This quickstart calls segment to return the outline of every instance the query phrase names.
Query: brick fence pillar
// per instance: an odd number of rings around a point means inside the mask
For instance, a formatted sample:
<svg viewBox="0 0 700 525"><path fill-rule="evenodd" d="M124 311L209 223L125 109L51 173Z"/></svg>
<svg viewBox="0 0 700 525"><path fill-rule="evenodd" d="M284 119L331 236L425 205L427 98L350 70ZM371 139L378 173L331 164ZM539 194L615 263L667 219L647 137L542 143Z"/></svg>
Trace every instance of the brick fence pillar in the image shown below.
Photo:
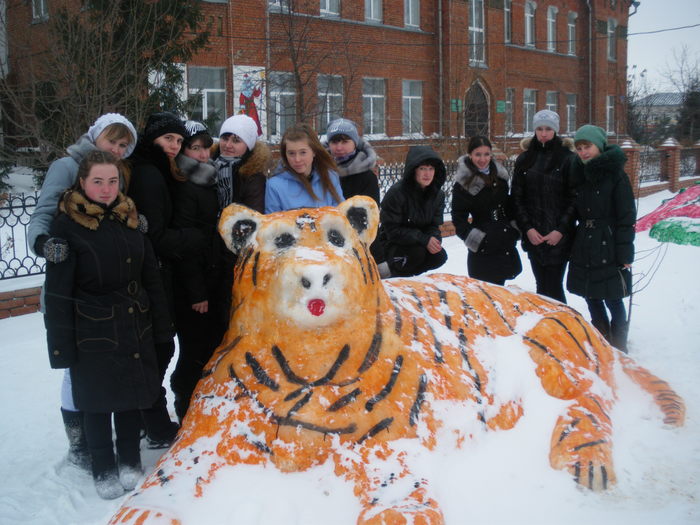
<svg viewBox="0 0 700 525"><path fill-rule="evenodd" d="M39 310L40 294L41 288L37 287L5 292L0 292L0 319L35 312Z"/></svg>
<svg viewBox="0 0 700 525"><path fill-rule="evenodd" d="M681 146L674 138L668 138L657 148L660 152L661 160L660 164L661 168L661 179L669 181L670 186L669 190L676 193L680 189L679 184L681 160Z"/></svg>
<svg viewBox="0 0 700 525"><path fill-rule="evenodd" d="M620 146L627 158L627 161L625 166L625 170L630 180L631 185L636 196L638 196L640 172L640 154L641 146L632 140L625 140Z"/></svg>

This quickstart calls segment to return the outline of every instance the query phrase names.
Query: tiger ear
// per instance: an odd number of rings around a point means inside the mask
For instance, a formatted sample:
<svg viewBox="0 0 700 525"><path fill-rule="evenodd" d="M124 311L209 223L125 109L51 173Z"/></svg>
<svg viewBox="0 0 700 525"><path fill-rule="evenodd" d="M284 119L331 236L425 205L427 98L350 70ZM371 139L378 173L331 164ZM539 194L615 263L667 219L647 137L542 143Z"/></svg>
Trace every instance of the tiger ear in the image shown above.
<svg viewBox="0 0 700 525"><path fill-rule="evenodd" d="M379 222L379 211L376 203L372 198L365 196L360 195L349 198L336 207L341 213L345 215L350 224L357 232L360 239L368 245L372 243L376 236Z"/></svg>
<svg viewBox="0 0 700 525"><path fill-rule="evenodd" d="M264 216L256 211L242 205L236 204L231 204L224 209L219 220L218 231L227 247L230 250L234 253L238 253L243 248L248 245L252 245L255 241L255 232L259 230L262 220Z"/></svg>

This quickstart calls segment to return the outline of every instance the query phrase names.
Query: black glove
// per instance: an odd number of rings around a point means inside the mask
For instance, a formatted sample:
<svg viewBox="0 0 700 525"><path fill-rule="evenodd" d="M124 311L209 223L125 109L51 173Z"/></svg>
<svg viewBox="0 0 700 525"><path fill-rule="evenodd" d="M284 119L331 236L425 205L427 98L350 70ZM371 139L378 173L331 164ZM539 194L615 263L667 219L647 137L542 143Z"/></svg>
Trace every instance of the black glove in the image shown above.
<svg viewBox="0 0 700 525"><path fill-rule="evenodd" d="M68 257L70 251L69 246L66 240L58 237L51 237L46 239L43 245L43 255L47 261L54 263L59 263L65 261ZM37 238L37 245L39 241Z"/></svg>
<svg viewBox="0 0 700 525"><path fill-rule="evenodd" d="M35 243L34 247L34 251L38 256L43 257L44 257L44 246L49 237L47 236L49 235L39 235L36 240Z"/></svg>

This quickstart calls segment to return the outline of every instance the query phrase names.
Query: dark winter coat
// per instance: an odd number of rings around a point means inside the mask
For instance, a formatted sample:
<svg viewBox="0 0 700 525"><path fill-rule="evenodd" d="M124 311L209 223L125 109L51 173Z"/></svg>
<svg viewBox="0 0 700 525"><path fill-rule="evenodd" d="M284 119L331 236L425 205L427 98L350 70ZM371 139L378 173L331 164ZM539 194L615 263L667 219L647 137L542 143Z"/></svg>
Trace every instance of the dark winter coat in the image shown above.
<svg viewBox="0 0 700 525"><path fill-rule="evenodd" d="M340 182L344 197L347 199L357 195L363 195L371 197L379 207L380 201L380 191L378 177L374 171L377 159L377 155L370 143L360 138L360 142L356 147L354 155L350 158L342 162L337 162L337 172L340 178ZM324 146L328 148L327 142L323 142Z"/></svg>
<svg viewBox="0 0 700 525"><path fill-rule="evenodd" d="M134 201L140 213L146 217L148 224L148 236L158 259L171 313L174 312L173 283L173 266L174 262L198 253L204 248L204 237L198 228L177 228L173 226L173 207L172 196L175 191L176 186L183 183L172 177L173 168L169 158L158 145L140 140L130 160L132 164L132 175L128 194Z"/></svg>
<svg viewBox="0 0 700 525"><path fill-rule="evenodd" d="M240 162L232 166L231 174L232 180L232 202L244 205L260 213L265 214L265 190L267 178L266 174L270 166L271 154L268 147L264 142L258 141L253 149L248 151L242 158ZM217 144L212 147L212 160L216 159L220 156L219 145Z"/></svg>
<svg viewBox="0 0 700 525"><path fill-rule="evenodd" d="M150 408L158 396L160 384L154 344L172 339L172 328L156 260L149 239L137 230L138 218L133 202L120 194L114 206L108 207L91 202L78 191L69 191L62 197L60 212L51 227L51 235L67 240L70 253L66 261L55 264L47 261L46 280L46 322L49 357L52 368L70 368L74 401L77 408L89 412L108 412Z"/></svg>
<svg viewBox="0 0 700 525"><path fill-rule="evenodd" d="M630 181L623 168L626 158L624 152L616 145L605 146L602 153L585 164L577 157L572 160L570 170L575 193L575 217L577 224L567 280L567 288L570 292L587 298L608 299L618 299L629 295L631 290L631 271L623 268L623 264L632 264L634 257L634 227L636 219L636 208Z"/></svg>
<svg viewBox="0 0 700 525"><path fill-rule="evenodd" d="M492 160L489 167L489 176L483 177L466 154L458 159L452 199L452 221L458 235L465 243L468 249L468 269L470 277L490 282L501 283L518 275L522 268L516 244L520 234L512 222L513 214L508 191L509 176L504 167Z"/></svg>
<svg viewBox="0 0 700 525"><path fill-rule="evenodd" d="M402 179L389 189L381 202L380 219L381 227L380 238L384 244L387 260L391 259L397 245L418 245L426 248L431 237L441 240L440 226L443 222L445 195L441 188L446 179L446 169L440 157L428 146L413 146L407 156ZM427 188L422 189L415 180L415 168L426 163L436 166L434 179Z"/></svg>
<svg viewBox="0 0 700 525"><path fill-rule="evenodd" d="M540 265L559 265L568 260L573 236L573 195L570 190L568 168L570 159L574 156L571 139L562 139L556 136L543 145L534 138L526 138L521 143L521 147L526 150L516 158L511 191L517 224L522 234L523 247L530 258ZM532 227L544 236L555 229L564 236L554 247L544 242L536 246L531 244L526 234Z"/></svg>

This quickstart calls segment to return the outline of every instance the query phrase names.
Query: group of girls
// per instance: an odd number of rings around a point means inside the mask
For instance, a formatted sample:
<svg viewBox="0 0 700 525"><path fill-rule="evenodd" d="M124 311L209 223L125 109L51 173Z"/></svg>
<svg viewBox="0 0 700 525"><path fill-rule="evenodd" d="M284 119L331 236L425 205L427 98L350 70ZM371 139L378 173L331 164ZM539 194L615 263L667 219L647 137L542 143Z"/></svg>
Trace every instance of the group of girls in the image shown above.
<svg viewBox="0 0 700 525"><path fill-rule="evenodd" d="M469 142L466 155L459 159L453 192L452 218L457 234L468 247L468 270L471 277L501 285L517 276L522 269L515 243L522 234L523 249L527 252L535 279L537 293L567 303L562 283L568 263L567 290L586 299L592 323L609 342L623 351L627 351L628 321L623 301L632 291L631 267L634 257L634 228L636 209L630 181L623 168L626 158L619 146L608 144L605 131L597 126L583 125L575 134L573 140L559 138L559 116L549 109L536 112L533 119L534 136L521 141L522 152L516 160L511 185L508 173L493 157L491 144L486 137L473 137Z"/></svg>
<svg viewBox="0 0 700 525"><path fill-rule="evenodd" d="M67 149L68 155L50 165L29 229L29 245L48 260L43 302L51 367L66 369L61 396L61 412L69 442L69 461L91 471L99 496L113 499L134 488L141 475L140 441L143 430L152 449L170 446L180 426L168 414L163 380L179 337L179 357L170 381L178 421L184 419L200 373L227 329L235 256L225 248L216 231L219 214L230 203L241 203L264 214L304 207L334 206L353 195L367 195L380 204L375 152L349 119L331 121L323 144L311 126L301 123L288 128L281 140L279 168L268 179L271 151L258 138L257 122L245 115L234 115L222 123L216 143L204 124L183 120L169 112L150 114L140 135L124 116L112 113L99 117L84 136ZM467 247L469 276L501 285L522 271L516 245L521 230L540 293L564 302L563 274L571 253L568 290L586 297L595 325L624 348L627 332L621 299L629 290L629 269L633 256L634 205L617 146L608 146L600 129L585 125L576 135L577 160L558 136L558 115L546 110L535 114L535 134L517 161L511 191L507 171L493 159L491 143L484 137L472 137L465 156L459 158L452 205L452 221ZM380 206L380 233L371 248L383 277L416 275L441 266L447 259L440 232L444 212L446 168L438 154L426 145L410 147L402 179L389 189ZM606 321L605 304L612 311L612 321ZM112 435L112 416L116 434L116 456ZM574 220L579 220L578 233L572 236Z"/></svg>

